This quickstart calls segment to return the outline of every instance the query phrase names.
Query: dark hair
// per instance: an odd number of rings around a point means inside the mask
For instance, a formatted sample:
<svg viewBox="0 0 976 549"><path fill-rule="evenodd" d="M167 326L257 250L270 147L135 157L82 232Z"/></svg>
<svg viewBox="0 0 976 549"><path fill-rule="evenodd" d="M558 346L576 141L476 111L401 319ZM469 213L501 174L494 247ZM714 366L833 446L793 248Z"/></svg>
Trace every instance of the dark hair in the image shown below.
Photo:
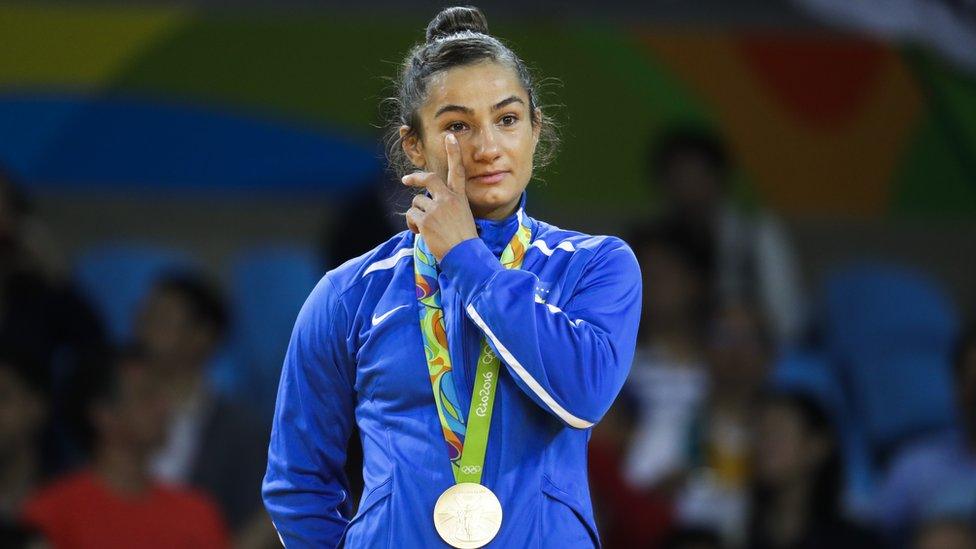
<svg viewBox="0 0 976 549"><path fill-rule="evenodd" d="M536 116L536 109L539 105L539 93L533 73L513 51L499 40L488 33L487 20L481 11L473 6L445 8L426 27L425 42L414 46L403 61L399 75L394 81L396 94L383 101L390 108L387 117L386 149L390 168L400 177L415 169L403 149L399 128L405 125L413 135L421 136L421 124L416 112L426 99L428 80L432 75L453 68L488 60L507 64L515 71L529 98L530 119L533 126L541 125L539 144L535 152L534 164L538 169L547 165L555 155L558 139L553 123L547 115Z"/></svg>
<svg viewBox="0 0 976 549"><path fill-rule="evenodd" d="M155 282L155 289L159 291L174 292L186 301L196 319L214 329L217 337L221 338L226 332L230 322L230 318L226 301L216 284L201 274L190 271L173 271L164 274Z"/></svg>
<svg viewBox="0 0 976 549"><path fill-rule="evenodd" d="M680 156L686 154L698 155L708 163L724 183L731 169L727 150L723 140L714 132L708 129L688 126L670 128L650 143L647 158L649 172L657 183L661 183L672 166L673 161Z"/></svg>

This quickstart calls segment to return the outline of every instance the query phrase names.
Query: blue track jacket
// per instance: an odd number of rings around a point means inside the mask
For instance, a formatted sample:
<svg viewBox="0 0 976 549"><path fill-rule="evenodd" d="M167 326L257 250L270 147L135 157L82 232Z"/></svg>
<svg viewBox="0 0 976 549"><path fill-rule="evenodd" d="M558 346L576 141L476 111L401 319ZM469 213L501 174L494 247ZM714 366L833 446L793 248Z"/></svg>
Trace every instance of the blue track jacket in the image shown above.
<svg viewBox="0 0 976 549"><path fill-rule="evenodd" d="M519 225L516 215L500 221L476 220L480 237L461 242L442 259L440 281L450 351L461 409L468 412L480 340L485 336L502 362L482 480L498 497L503 509L503 525L489 547L566 549L599 546L587 480L587 446L591 427L606 413L627 376L633 358L641 304L640 272L632 250L617 237L583 235L531 219L532 243L520 270L505 270L498 259ZM433 509L438 496L455 483L432 394L419 324L412 255L415 235L406 230L371 251L327 273L311 293L298 316L281 374L263 494L267 509L286 547L415 548L447 547L434 528ZM348 521L349 496L343 471L347 442L355 422L360 431L364 455L364 493L357 514Z"/></svg>

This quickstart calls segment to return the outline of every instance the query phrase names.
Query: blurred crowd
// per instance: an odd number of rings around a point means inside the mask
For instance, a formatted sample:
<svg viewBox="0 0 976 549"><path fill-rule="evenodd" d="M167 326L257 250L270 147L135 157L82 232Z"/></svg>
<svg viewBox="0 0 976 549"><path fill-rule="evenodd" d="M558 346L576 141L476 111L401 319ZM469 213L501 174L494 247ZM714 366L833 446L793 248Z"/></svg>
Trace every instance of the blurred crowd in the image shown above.
<svg viewBox="0 0 976 549"><path fill-rule="evenodd" d="M637 353L630 377L609 415L594 429L590 449L591 490L606 547L723 548L974 548L976 539L976 334L960 329L931 279L888 265L860 265L841 270L827 281L825 295L806 295L790 236L772 212L741 205L735 198L732 161L722 140L708 131L677 128L653 143L649 152L649 182L663 207L653 220L640 224L629 238L644 274L644 304Z"/></svg>
<svg viewBox="0 0 976 549"><path fill-rule="evenodd" d="M275 547L279 542L261 504L260 487L266 461L267 423L250 408L215 390L207 370L228 329L229 315L220 287L200 271L160 272L141 301L128 343L114 344L108 336L102 318L73 281L69 270L56 260L57 250L31 211L29 202L7 177L0 177L0 496L0 547Z"/></svg>
<svg viewBox="0 0 976 549"><path fill-rule="evenodd" d="M655 139L648 150L648 185L661 206L653 219L637 220L627 238L640 262L644 280L643 316L635 364L618 400L592 434L590 449L591 488L603 544L609 548L871 548L965 549L976 545L976 338L939 298L929 279L886 266L862 266L836 275L821 295L807 291L789 232L773 213L737 200L732 183L735 166L722 140L704 129L678 128ZM220 284L199 268L168 269L155 273L122 342L116 339L22 193L10 178L0 174L0 547L274 547L279 543L259 498L268 442L268 408L250 393L223 389L212 374L235 316ZM399 229L390 222L388 198L379 186L338 210L323 246L334 263L364 252ZM354 448L348 469L354 491L359 471Z"/></svg>

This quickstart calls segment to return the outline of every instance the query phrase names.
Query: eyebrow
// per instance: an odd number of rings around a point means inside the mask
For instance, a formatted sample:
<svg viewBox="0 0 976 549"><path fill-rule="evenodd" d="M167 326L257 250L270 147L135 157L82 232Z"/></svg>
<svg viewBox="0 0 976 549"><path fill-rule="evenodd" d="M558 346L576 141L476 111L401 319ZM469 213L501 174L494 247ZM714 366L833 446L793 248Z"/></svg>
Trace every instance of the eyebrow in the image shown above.
<svg viewBox="0 0 976 549"><path fill-rule="evenodd" d="M452 104L448 104L441 107L435 114L435 118L446 112L460 112L471 116L475 112L469 107ZM495 104L492 108L493 111L501 109L508 105L516 102L524 105L524 101L520 98L513 95Z"/></svg>

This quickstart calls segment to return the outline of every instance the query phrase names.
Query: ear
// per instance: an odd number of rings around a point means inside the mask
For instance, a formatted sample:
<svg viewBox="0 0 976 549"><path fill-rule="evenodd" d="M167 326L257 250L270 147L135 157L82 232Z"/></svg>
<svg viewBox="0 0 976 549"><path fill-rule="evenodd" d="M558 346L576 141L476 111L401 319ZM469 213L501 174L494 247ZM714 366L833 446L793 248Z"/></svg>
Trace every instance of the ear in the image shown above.
<svg viewBox="0 0 976 549"><path fill-rule="evenodd" d="M411 131L410 126L402 125L399 129L399 133L401 140L401 145L405 153L415 167L419 169L424 169L426 165L426 161L423 150L423 143L416 131Z"/></svg>

